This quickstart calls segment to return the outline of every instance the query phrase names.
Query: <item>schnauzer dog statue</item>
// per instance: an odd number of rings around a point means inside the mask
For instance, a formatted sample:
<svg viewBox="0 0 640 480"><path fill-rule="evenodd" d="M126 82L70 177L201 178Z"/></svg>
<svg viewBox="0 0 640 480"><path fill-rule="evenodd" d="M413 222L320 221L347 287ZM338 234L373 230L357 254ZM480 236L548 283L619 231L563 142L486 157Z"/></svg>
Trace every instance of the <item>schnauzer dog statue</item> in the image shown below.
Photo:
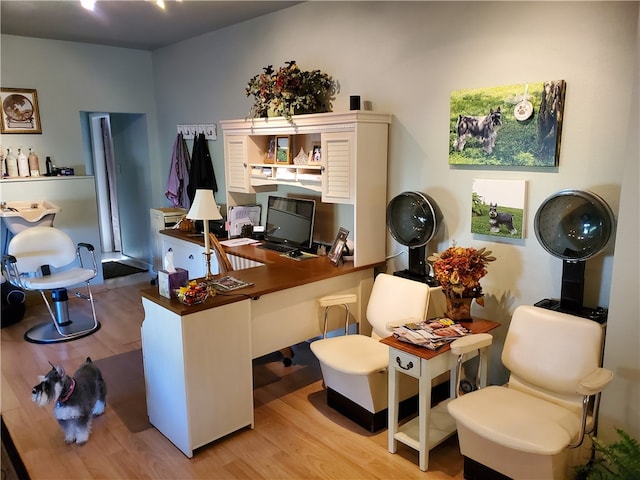
<svg viewBox="0 0 640 480"><path fill-rule="evenodd" d="M513 217L511 214L498 212L497 209L497 204L490 203L489 217L490 231L493 233L499 233L501 224L505 226L511 235L517 234L517 229L514 228L513 221Z"/></svg>
<svg viewBox="0 0 640 480"><path fill-rule="evenodd" d="M40 406L44 406L55 400L54 414L65 434L65 443L70 444L75 442L80 445L87 443L90 433L93 416L101 415L104 411L106 403L106 385L98 368L87 358L86 362L78 369L72 377L68 376L60 365L51 364L52 368L45 376L40 376L40 383L32 388L32 400Z"/></svg>

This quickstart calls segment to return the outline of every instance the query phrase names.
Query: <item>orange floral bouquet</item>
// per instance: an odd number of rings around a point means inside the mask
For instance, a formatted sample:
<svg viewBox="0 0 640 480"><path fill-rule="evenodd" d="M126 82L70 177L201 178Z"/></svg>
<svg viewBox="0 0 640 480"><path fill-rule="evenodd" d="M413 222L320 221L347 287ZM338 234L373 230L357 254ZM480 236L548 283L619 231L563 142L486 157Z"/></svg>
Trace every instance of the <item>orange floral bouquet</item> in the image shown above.
<svg viewBox="0 0 640 480"><path fill-rule="evenodd" d="M442 252L431 255L427 258L432 264L435 276L448 297L460 297L475 298L478 305L484 305L482 289L479 280L487 274L486 266L490 262L496 260L486 248L479 249L459 247L455 245Z"/></svg>

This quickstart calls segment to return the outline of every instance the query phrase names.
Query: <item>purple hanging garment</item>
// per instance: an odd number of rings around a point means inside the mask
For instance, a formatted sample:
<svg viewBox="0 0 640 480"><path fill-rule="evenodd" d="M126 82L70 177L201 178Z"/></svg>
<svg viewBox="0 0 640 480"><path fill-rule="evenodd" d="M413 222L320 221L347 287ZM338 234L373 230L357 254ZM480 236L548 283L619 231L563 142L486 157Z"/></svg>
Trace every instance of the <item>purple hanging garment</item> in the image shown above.
<svg viewBox="0 0 640 480"><path fill-rule="evenodd" d="M189 152L183 136L180 132L174 142L165 196L170 200L173 207L181 207L189 210L190 204L188 193L190 161Z"/></svg>

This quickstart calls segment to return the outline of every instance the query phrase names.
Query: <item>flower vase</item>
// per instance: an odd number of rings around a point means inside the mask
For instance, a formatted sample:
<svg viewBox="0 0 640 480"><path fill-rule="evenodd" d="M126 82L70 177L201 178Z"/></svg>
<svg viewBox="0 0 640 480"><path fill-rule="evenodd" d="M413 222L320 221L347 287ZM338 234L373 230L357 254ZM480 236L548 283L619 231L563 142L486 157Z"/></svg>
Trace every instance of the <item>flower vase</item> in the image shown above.
<svg viewBox="0 0 640 480"><path fill-rule="evenodd" d="M445 295L446 297L446 314L449 319L456 321L463 321L472 319L470 311L471 311L471 304L473 300L473 297L459 297L446 291Z"/></svg>

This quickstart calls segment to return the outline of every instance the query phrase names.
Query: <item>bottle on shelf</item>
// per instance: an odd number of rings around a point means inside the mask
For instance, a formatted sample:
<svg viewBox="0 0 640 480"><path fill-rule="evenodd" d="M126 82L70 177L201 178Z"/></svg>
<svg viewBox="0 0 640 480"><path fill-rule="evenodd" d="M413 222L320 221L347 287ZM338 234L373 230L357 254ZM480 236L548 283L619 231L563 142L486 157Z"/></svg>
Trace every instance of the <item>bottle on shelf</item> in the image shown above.
<svg viewBox="0 0 640 480"><path fill-rule="evenodd" d="M29 177L29 165L27 156L23 153L22 148L19 148L18 151L17 161L18 165L18 170L19 176L24 177Z"/></svg>
<svg viewBox="0 0 640 480"><path fill-rule="evenodd" d="M6 170L5 157L4 150L0 144L0 176L2 177L6 176Z"/></svg>
<svg viewBox="0 0 640 480"><path fill-rule="evenodd" d="M53 168L51 159L48 155L46 158L46 176L52 176L53 174Z"/></svg>
<svg viewBox="0 0 640 480"><path fill-rule="evenodd" d="M39 163L39 159L36 153L30 148L29 149L28 162L30 175L33 177L39 177L40 175Z"/></svg>
<svg viewBox="0 0 640 480"><path fill-rule="evenodd" d="M17 159L10 148L7 148L7 154L5 160L6 164L7 174L8 177L17 177L19 176Z"/></svg>

